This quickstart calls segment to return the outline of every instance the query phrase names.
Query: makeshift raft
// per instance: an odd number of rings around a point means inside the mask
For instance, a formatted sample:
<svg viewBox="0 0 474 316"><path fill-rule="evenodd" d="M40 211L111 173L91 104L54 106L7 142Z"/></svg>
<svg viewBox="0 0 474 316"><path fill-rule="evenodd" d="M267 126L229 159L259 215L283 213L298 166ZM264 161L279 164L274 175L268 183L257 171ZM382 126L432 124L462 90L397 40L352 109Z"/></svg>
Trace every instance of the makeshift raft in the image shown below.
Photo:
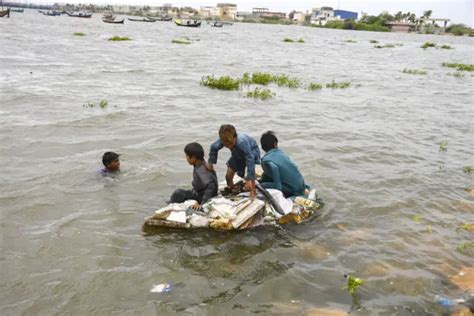
<svg viewBox="0 0 474 316"><path fill-rule="evenodd" d="M186 229L195 229L200 228L220 230L243 230L261 226L278 225L282 225L290 223L299 223L317 213L323 206L321 200L317 197L316 190L307 190L305 196L299 196L289 199L284 198L282 192L278 190L268 189L267 192L271 195L271 199L262 195L257 195L257 198L252 200L248 197L248 193L215 197L204 204L201 210L193 210L191 206L197 201L191 200L186 201L183 203L173 203L158 210L151 216L145 218L145 225L152 226L177 228ZM275 208L275 203L278 203L279 213Z"/></svg>

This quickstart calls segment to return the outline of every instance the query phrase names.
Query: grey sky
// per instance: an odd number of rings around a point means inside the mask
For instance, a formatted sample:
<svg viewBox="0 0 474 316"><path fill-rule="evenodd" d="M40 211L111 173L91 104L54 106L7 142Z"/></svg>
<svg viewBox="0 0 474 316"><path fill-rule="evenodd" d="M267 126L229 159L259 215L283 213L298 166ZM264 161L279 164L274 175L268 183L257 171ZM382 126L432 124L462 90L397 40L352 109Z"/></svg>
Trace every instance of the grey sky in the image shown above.
<svg viewBox="0 0 474 316"><path fill-rule="evenodd" d="M399 11L407 12L409 11L421 16L424 10L433 9L432 17L445 18L449 18L455 23L463 23L472 26L474 25L474 9L472 0L462 0L440 1L426 0L410 1L404 0L392 1L370 0L295 0L288 1L262 0L224 0L220 1L204 0L105 0L61 0L60 2L82 3L119 4L137 4L160 5L164 3L170 3L176 6L189 6L197 8L201 6L208 5L215 6L217 2L228 2L238 4L238 11L249 11L254 7L266 7L273 11L279 11L288 12L292 10L303 11L309 10L314 7L327 6L353 11L360 12L362 11L371 14L377 14L385 10L391 13ZM42 2L54 2L54 0L42 0Z"/></svg>

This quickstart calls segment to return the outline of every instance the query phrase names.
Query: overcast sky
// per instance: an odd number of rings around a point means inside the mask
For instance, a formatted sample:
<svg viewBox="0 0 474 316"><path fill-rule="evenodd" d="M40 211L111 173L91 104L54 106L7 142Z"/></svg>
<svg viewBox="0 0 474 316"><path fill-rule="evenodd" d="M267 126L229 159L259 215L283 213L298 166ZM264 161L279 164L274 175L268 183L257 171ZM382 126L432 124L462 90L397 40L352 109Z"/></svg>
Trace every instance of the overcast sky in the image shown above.
<svg viewBox="0 0 474 316"><path fill-rule="evenodd" d="M473 26L474 22L474 15L473 0L452 0L448 1L424 0L413 1L403 0L394 1L394 0L385 1L381 0L282 0L230 0L228 1L196 0L92 0L39 0L48 3L57 2L84 3L111 4L137 4L160 5L164 3L170 3L176 6L189 6L197 8L206 5L214 6L219 2L228 2L238 4L238 11L250 11L254 7L266 7L273 11L279 11L288 12L292 10L303 11L309 10L314 7L329 6L342 9L359 12L363 11L375 15L385 10L391 13L395 13L399 11L407 12L408 11L415 13L417 16L422 15L423 11L429 9L433 10L432 17L441 18L449 18L455 23L462 23Z"/></svg>

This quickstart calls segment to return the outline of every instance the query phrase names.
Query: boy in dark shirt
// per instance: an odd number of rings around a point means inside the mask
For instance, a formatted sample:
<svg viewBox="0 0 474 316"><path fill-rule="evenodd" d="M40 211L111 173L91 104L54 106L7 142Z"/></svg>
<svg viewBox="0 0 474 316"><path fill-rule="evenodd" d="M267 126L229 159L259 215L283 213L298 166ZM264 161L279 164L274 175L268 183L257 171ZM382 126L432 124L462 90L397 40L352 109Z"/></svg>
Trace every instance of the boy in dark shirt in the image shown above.
<svg viewBox="0 0 474 316"><path fill-rule="evenodd" d="M100 175L105 176L111 175L119 172L120 170L120 162L119 157L120 155L114 152L105 152L102 158L102 162L104 166L104 168L100 169L99 172Z"/></svg>
<svg viewBox="0 0 474 316"><path fill-rule="evenodd" d="M218 186L217 177L215 171L209 171L206 167L204 159L204 151L202 146L198 143L191 143L186 145L184 149L186 159L189 164L194 166L193 173L192 190L176 189L170 199L170 203L180 203L192 199L198 201L193 206L193 208L198 209L211 198L217 196L218 192Z"/></svg>

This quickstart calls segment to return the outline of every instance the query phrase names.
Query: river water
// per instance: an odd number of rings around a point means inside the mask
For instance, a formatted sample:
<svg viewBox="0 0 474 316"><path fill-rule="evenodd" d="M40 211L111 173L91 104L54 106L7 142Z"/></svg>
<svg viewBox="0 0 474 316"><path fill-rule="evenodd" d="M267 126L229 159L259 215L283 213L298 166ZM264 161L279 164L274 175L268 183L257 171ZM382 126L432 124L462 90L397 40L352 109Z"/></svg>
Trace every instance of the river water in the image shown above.
<svg viewBox="0 0 474 316"><path fill-rule="evenodd" d="M0 150L1 266L0 311L1 315L100 314L210 314L217 315L318 313L319 307L349 312L354 301L344 287L344 274L356 275L366 282L357 290L362 308L351 313L363 315L429 315L439 312L433 297L438 294L454 297L464 294L448 280L463 267L473 267L473 250L456 251L456 246L474 240L469 232L457 229L460 224L474 222L474 196L464 189L474 187L474 175L463 172L463 167L473 165L473 76L467 72L462 79L447 75L454 70L440 66L444 62L474 63L473 38L441 36L343 31L290 26L236 24L219 29L205 25L198 29L181 28L169 22L104 24L96 14L91 20L65 17L47 17L30 10L0 20ZM276 131L281 148L297 163L307 182L316 186L325 206L320 215L299 225L231 233L142 229L143 219L164 204L174 189L191 185L192 169L186 162L182 148L189 142L199 141L207 151L222 123L230 123L256 138L267 129ZM351 88L315 91L269 86L276 94L272 100L260 101L243 97L246 91L217 91L198 85L201 77L208 74L238 76L255 70L295 76L305 82L351 81ZM101 153L110 150L122 153L122 176L114 181L97 180L95 172L101 165ZM170 293L150 293L152 286L167 282L175 285ZM426 41L452 45L453 50L419 48ZM222 181L228 153L222 150L217 167L219 177ZM172 45L171 39L186 36L195 40L191 45ZM403 45L376 50L370 40ZM131 42L108 42L109 36L130 36ZM404 68L426 70L428 75L402 74ZM107 108L82 106L107 99ZM282 42L285 37L306 40L304 44ZM440 151L439 144L448 141L447 151ZM84 37L73 36L74 31L87 33Z"/></svg>

